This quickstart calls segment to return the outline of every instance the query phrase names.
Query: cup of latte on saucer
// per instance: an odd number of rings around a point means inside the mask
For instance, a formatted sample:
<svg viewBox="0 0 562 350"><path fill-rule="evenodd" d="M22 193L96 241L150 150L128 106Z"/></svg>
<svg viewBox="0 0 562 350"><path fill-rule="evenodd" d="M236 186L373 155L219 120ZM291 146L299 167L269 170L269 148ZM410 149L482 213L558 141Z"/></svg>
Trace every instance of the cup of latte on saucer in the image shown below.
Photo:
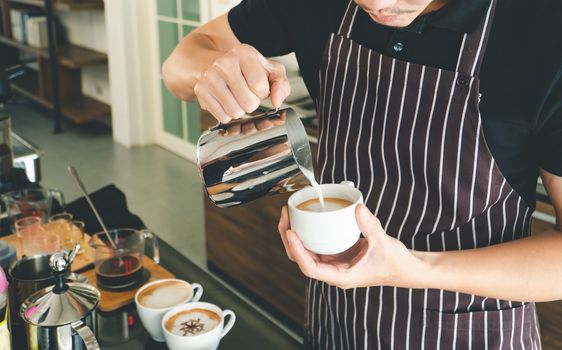
<svg viewBox="0 0 562 350"><path fill-rule="evenodd" d="M199 301L203 293L203 287L197 283L189 283L185 281L177 279L161 279L147 284L140 288L135 295L135 302L139 317L144 327L150 335L156 341L161 342L165 341L163 330L161 326L162 318L166 312L177 306L190 302L194 302Z"/></svg>
<svg viewBox="0 0 562 350"><path fill-rule="evenodd" d="M164 316L161 323L164 333L167 345L170 350L212 350L217 349L221 339L227 334L235 323L236 317L233 311L229 310L223 310L214 304L203 302L194 302L176 307L167 312Z"/></svg>

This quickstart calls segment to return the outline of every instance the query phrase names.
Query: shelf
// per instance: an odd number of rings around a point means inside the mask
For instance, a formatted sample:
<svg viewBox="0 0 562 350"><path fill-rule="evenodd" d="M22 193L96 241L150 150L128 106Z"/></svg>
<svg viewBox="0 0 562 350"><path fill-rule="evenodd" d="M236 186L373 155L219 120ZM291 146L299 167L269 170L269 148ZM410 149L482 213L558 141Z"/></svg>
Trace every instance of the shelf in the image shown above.
<svg viewBox="0 0 562 350"><path fill-rule="evenodd" d="M70 44L62 44L57 46L58 61L60 65L70 68L78 68L92 65L107 63L107 55L103 53L82 47ZM48 58L49 54L47 49L42 49L33 47L4 36L0 36L0 42L43 58Z"/></svg>
<svg viewBox="0 0 562 350"><path fill-rule="evenodd" d="M92 122L98 122L107 123L111 117L111 109L108 105L86 96L79 97L68 101L61 101L61 111L63 116L77 124L82 124ZM24 96L49 109L52 109L52 103L39 95L37 85L33 82L33 78L29 78L25 79L26 75L12 83L12 88Z"/></svg>
<svg viewBox="0 0 562 350"><path fill-rule="evenodd" d="M61 11L77 11L82 10L103 9L104 5L103 1L97 1L85 1L68 3L64 2L57 1L53 1L53 9ZM9 0L10 2L33 6L38 7L44 7L44 0Z"/></svg>

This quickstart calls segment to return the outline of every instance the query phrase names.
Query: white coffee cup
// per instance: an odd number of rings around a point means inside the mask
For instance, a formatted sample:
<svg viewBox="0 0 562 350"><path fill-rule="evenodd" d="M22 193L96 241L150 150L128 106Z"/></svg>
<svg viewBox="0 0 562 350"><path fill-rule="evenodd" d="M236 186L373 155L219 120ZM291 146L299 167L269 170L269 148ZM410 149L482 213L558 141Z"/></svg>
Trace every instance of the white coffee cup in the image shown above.
<svg viewBox="0 0 562 350"><path fill-rule="evenodd" d="M166 312L177 306L190 302L198 302L203 293L203 287L197 283L189 283L185 281L177 279L161 279L149 283L140 288L135 295L135 302L139 317L144 327L154 340L160 342L165 342L164 333L161 326L162 318ZM160 284L171 283L169 282L178 283L189 290L186 296L172 305L164 307L148 307L140 302L139 298L148 288Z"/></svg>
<svg viewBox="0 0 562 350"><path fill-rule="evenodd" d="M167 312L162 319L161 326L164 332L166 343L170 350L212 350L217 349L221 340L230 330L236 321L236 317L234 312L228 309L224 310L213 304L204 302L193 302L184 305L178 306ZM214 328L208 332L196 335L186 336L177 335L169 331L166 327L166 322L172 317L183 311L194 309L201 309L211 311L220 317L219 324ZM225 324L225 316L229 316L228 320Z"/></svg>
<svg viewBox="0 0 562 350"><path fill-rule="evenodd" d="M300 204L309 200L318 198L318 193L313 187L307 187L293 194L288 200L288 204L291 228L299 237L307 249L317 254L327 255L340 253L348 249L358 241L361 233L357 223L355 212L356 206L363 203L363 197L360 191L354 187L353 182L344 181L339 184L324 184L320 185L324 198L336 198L348 200L352 205L334 210L322 212L303 210L296 207Z"/></svg>

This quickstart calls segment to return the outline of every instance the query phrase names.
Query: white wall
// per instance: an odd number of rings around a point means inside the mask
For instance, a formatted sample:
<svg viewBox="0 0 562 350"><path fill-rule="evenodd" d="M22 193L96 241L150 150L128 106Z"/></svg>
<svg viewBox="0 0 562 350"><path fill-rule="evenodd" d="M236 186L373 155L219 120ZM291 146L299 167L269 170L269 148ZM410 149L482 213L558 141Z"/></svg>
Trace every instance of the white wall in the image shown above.
<svg viewBox="0 0 562 350"><path fill-rule="evenodd" d="M240 0L204 0L208 3L210 11L210 17L213 18L217 17L227 12L233 7L239 3L240 3Z"/></svg>
<svg viewBox="0 0 562 350"><path fill-rule="evenodd" d="M155 2L142 0L107 0L105 4L105 20L107 32L112 34L108 37L109 75L112 92L111 96L113 137L115 141L127 147L147 145L154 143L155 118L154 113L156 104L154 98L159 95L159 85L152 84L152 78L155 72L158 48L154 44L156 35Z"/></svg>
<svg viewBox="0 0 562 350"><path fill-rule="evenodd" d="M88 10L86 11L59 12L55 13L66 31L67 37L70 43L88 48L105 53L107 53L107 40L105 18L104 10ZM108 68L106 64L82 68L82 89L84 94L108 104L111 104L111 95L108 72Z"/></svg>

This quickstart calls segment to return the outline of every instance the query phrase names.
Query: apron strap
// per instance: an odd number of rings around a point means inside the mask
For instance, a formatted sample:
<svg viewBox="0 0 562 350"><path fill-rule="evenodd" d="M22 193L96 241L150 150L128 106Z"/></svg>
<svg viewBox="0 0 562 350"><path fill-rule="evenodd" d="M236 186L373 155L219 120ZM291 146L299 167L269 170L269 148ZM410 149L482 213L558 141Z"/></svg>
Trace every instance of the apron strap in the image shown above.
<svg viewBox="0 0 562 350"><path fill-rule="evenodd" d="M352 29L355 18L358 11L358 7L354 1L350 0L343 18L339 28L337 34L345 37L349 39L351 34Z"/></svg>
<svg viewBox="0 0 562 350"><path fill-rule="evenodd" d="M489 36L495 11L497 0L491 0L486 15L474 32L464 34L462 43L456 68L456 71L464 75L477 77L479 74L485 50Z"/></svg>

